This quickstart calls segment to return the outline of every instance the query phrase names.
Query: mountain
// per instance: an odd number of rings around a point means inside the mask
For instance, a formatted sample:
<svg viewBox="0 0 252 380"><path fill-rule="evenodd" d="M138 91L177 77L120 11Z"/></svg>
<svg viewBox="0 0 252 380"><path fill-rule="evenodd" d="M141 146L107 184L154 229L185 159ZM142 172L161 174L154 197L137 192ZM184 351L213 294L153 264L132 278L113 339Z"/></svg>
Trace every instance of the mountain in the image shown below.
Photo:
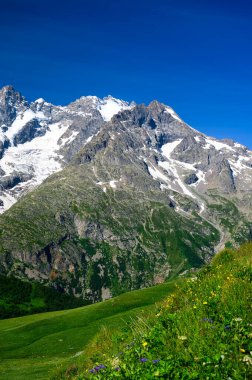
<svg viewBox="0 0 252 380"><path fill-rule="evenodd" d="M29 104L13 87L6 86L0 92L1 157L0 161L3 213L0 219L0 272L4 275L37 281L63 292L92 301L109 298L122 292L152 285L207 262L217 250L225 245L236 245L251 238L252 234L251 196L252 184L252 153L246 147L231 140L218 140L195 130L180 119L173 109L154 100L148 106L129 103L112 98L83 97L64 107L52 105L41 99Z"/></svg>
<svg viewBox="0 0 252 380"><path fill-rule="evenodd" d="M23 194L35 187L51 174L59 170L70 161L74 154L99 131L102 124L120 110L134 106L109 96L103 99L92 96L82 97L65 107L54 106L41 98L29 104L25 98L11 86L6 86L0 92L0 164L1 184L0 204L2 208L2 212L8 209Z"/></svg>

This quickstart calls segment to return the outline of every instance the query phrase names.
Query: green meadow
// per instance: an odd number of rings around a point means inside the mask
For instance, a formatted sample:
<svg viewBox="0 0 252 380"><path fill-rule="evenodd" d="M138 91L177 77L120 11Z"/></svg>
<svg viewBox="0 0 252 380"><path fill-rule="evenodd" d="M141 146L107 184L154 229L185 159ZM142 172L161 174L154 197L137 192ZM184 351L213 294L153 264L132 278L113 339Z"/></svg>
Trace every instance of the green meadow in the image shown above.
<svg viewBox="0 0 252 380"><path fill-rule="evenodd" d="M125 293L119 296L109 300L75 309L37 314L23 317L0 320L0 378L3 380L40 380L50 378L52 372L73 362L87 346L90 341L96 336L103 327L107 327L120 330L135 317L144 310L148 315L148 311L154 308L156 303L163 299L174 290L176 281L175 280L149 288Z"/></svg>

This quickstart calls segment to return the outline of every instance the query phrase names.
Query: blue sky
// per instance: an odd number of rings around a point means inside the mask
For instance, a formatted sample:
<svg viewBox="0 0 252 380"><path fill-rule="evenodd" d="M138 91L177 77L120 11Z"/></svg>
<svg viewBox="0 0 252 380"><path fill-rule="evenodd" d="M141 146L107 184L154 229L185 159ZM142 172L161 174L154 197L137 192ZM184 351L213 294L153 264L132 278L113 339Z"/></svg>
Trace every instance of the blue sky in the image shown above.
<svg viewBox="0 0 252 380"><path fill-rule="evenodd" d="M212 1L204 0L151 0L66 0L56 1L9 0L1 3L0 16L0 35L1 39L0 60L0 85L12 84L30 100L42 97L56 104L66 104L82 95L95 95L102 97L109 94L122 99L148 103L153 99L157 99L173 107L184 120L195 128L210 135L220 138L232 138L252 148L252 124L250 115L252 107L252 42L252 4L247 0Z"/></svg>

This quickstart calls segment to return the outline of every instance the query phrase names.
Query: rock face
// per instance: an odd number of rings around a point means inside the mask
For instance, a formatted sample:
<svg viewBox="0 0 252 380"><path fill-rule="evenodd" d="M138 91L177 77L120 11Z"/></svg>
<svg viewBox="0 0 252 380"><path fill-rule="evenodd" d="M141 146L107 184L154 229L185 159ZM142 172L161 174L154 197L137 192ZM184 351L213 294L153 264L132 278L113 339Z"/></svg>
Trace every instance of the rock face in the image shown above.
<svg viewBox="0 0 252 380"><path fill-rule="evenodd" d="M0 123L2 127L2 129L6 130L11 126L13 122L16 118L18 114L19 113L24 112L29 106L29 105L25 98L11 86L5 86L0 92Z"/></svg>
<svg viewBox="0 0 252 380"><path fill-rule="evenodd" d="M252 185L252 154L246 147L229 140L220 141L209 137L191 128L169 107L156 101L147 106L131 104L112 98L83 97L64 107L52 105L40 99L30 104L10 86L0 91L2 155L0 162L0 210L5 211L0 220L0 271L5 274L39 281L67 293L93 301L115 295L123 291L151 285L190 268L200 266L226 243L237 244L252 237L251 195Z"/></svg>

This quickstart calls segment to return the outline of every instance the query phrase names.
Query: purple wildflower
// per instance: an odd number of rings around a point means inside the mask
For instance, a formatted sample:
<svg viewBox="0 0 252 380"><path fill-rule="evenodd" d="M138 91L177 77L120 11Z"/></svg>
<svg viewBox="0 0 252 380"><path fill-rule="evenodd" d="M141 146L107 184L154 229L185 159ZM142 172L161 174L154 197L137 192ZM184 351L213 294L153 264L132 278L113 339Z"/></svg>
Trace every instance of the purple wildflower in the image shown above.
<svg viewBox="0 0 252 380"><path fill-rule="evenodd" d="M209 318L203 318L202 321L204 322L213 323L213 319Z"/></svg>
<svg viewBox="0 0 252 380"><path fill-rule="evenodd" d="M160 362L160 359L154 359L156 360L152 360L152 363L156 364L156 363Z"/></svg>
<svg viewBox="0 0 252 380"><path fill-rule="evenodd" d="M149 360L146 358L140 358L140 362L147 362Z"/></svg>
<svg viewBox="0 0 252 380"><path fill-rule="evenodd" d="M99 365L94 368L97 372L98 371L101 369L107 368L103 365L101 364Z"/></svg>

